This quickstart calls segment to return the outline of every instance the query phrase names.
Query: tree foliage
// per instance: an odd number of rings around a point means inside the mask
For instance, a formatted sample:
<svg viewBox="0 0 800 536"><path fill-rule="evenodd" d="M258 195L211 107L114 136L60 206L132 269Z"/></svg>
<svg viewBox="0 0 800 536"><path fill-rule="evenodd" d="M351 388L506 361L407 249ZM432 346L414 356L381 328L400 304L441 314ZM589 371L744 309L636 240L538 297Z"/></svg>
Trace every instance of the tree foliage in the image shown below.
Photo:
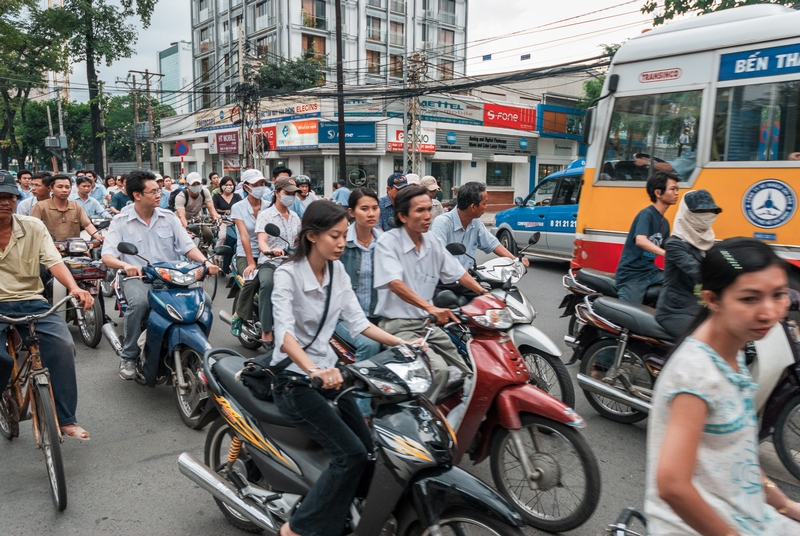
<svg viewBox="0 0 800 536"><path fill-rule="evenodd" d="M106 106L107 155L109 162L131 162L136 160L134 117L132 96L126 95L111 98ZM160 135L160 118L175 115L175 111L170 106L159 103L157 99L153 97L152 102L154 114L154 129L156 138ZM147 163L150 159L149 143L143 143L142 148L142 160ZM140 115L147 106L147 97L139 96Z"/></svg>
<svg viewBox="0 0 800 536"><path fill-rule="evenodd" d="M606 75L603 73L593 78L588 79L583 82L582 86L584 93L578 102L578 108L586 110L595 99L600 98ZM603 52L613 58L614 55L623 43L616 43L614 44L605 44L599 45Z"/></svg>
<svg viewBox="0 0 800 536"><path fill-rule="evenodd" d="M662 0L646 0L641 10L644 14L654 13L654 26L660 25L678 16L690 13L699 15L736 7L747 5L769 3L786 5L792 7L800 7L800 1L794 0L683 0L665 0L661 6Z"/></svg>
<svg viewBox="0 0 800 536"><path fill-rule="evenodd" d="M296 91L322 85L325 83L323 68L326 56L318 55L311 49L302 56L295 59L288 59L280 58L275 62L268 63L261 68L259 75L260 88L268 90L281 91Z"/></svg>

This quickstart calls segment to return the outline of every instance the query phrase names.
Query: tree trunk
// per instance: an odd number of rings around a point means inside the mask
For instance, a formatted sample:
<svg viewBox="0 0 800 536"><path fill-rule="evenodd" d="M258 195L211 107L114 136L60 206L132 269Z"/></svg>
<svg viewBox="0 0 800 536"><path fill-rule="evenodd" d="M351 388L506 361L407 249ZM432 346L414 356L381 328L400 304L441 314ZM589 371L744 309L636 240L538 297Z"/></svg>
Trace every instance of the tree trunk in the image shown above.
<svg viewBox="0 0 800 536"><path fill-rule="evenodd" d="M105 174L105 164L102 153L102 139L98 136L102 131L100 116L100 104L98 99L99 91L98 79L95 67L95 62L93 40L93 33L91 30L87 32L86 41L86 50L87 80L89 88L89 96L92 136L92 151L94 167L95 172Z"/></svg>

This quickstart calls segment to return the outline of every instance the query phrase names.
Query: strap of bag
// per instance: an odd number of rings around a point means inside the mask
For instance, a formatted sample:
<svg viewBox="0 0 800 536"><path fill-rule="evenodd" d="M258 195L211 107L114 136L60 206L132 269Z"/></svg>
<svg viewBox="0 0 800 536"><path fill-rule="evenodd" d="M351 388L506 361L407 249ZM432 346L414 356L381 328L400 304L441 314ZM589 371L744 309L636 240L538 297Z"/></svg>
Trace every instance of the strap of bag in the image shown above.
<svg viewBox="0 0 800 536"><path fill-rule="evenodd" d="M321 321L318 326L317 330L310 342L302 348L304 352L315 342L327 318L329 309L333 280L333 262L329 260L327 264L329 276L329 283L326 295L326 299L323 313ZM286 358L273 367L271 367L274 374L280 372L289 366L292 362L291 358L287 356Z"/></svg>

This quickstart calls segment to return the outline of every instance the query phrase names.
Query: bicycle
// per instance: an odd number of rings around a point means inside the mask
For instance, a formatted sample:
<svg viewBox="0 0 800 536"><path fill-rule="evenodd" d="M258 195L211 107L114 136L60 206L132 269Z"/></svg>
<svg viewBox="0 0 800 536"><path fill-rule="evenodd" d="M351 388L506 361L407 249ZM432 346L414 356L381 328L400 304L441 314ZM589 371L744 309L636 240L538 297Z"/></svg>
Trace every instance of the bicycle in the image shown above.
<svg viewBox="0 0 800 536"><path fill-rule="evenodd" d="M11 379L0 397L0 434L10 440L19 436L19 422L31 419L37 447L44 452L53 502L58 511L63 511L67 505L67 492L63 461L59 444L64 441L57 419L48 369L42 366L38 337L35 328L36 321L54 313L67 301L71 301L77 316L79 324L83 324L83 312L77 300L71 296L66 296L42 314L15 318L0 315L0 321L10 324L7 330L7 349L14 362ZM20 365L17 360L21 339L14 325L28 323L29 335L27 342L28 353Z"/></svg>

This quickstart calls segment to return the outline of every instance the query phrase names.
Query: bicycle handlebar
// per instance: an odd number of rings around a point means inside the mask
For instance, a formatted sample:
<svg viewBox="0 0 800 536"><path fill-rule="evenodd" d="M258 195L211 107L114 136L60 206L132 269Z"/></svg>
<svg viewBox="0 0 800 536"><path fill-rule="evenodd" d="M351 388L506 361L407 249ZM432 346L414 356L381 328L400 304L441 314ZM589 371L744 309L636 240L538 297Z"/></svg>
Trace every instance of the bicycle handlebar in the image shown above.
<svg viewBox="0 0 800 536"><path fill-rule="evenodd" d="M72 296L66 296L50 308L47 312L36 315L26 315L25 317L15 318L10 317L0 314L0 321L13 325L16 324L28 323L32 321L35 321L48 316L55 312L68 301L72 301L72 305L76 307L76 310L80 310L79 304L76 298Z"/></svg>

